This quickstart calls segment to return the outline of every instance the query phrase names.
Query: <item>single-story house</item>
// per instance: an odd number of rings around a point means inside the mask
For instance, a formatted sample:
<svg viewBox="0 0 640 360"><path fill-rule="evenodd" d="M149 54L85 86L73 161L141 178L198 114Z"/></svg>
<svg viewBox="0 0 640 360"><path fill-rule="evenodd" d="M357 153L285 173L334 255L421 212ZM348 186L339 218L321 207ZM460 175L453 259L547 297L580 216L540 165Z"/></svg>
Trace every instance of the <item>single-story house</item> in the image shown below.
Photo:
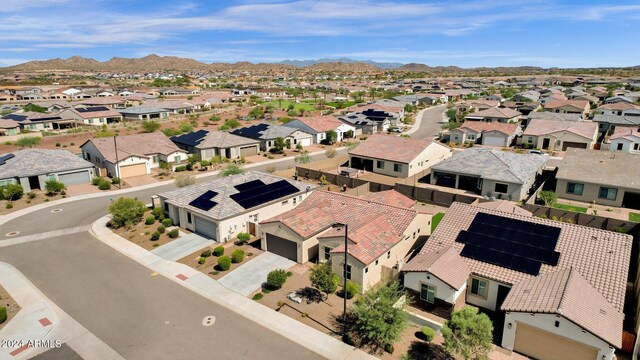
<svg viewBox="0 0 640 360"><path fill-rule="evenodd" d="M166 101L154 101L146 102L145 105L152 107L163 109L175 114L179 114L192 113L199 110L199 106L190 103L185 101L173 100Z"/></svg>
<svg viewBox="0 0 640 360"><path fill-rule="evenodd" d="M304 147L312 145L314 136L311 134L302 130L290 127L279 125L274 125L265 123L258 124L236 129L230 132L232 134L260 141L260 149L263 151L268 151L273 148L276 139L281 138L293 148L300 144Z"/></svg>
<svg viewBox="0 0 640 360"><path fill-rule="evenodd" d="M372 135L349 151L349 167L399 178L407 178L428 169L438 163L451 156L451 148L429 139L415 139L389 135Z"/></svg>
<svg viewBox="0 0 640 360"><path fill-rule="evenodd" d="M137 120L154 120L163 119L169 117L170 111L166 109L153 106L141 105L137 106L128 107L124 109L120 109L116 110L126 119Z"/></svg>
<svg viewBox="0 0 640 360"><path fill-rule="evenodd" d="M640 116L620 115L622 116L612 115L594 115L593 121L599 123L599 130L601 133L610 134L614 133L617 128L622 127L631 127L636 128L640 127Z"/></svg>
<svg viewBox="0 0 640 360"><path fill-rule="evenodd" d="M91 107L81 107L66 109L57 115L63 118L71 118L81 123L89 125L100 126L122 121L122 115L118 112L105 106L93 106Z"/></svg>
<svg viewBox="0 0 640 360"><path fill-rule="evenodd" d="M201 159L205 160L210 159L215 156L218 156L229 159L234 159L258 154L260 150L260 141L239 136L226 132L202 130L171 137L170 140L180 148L187 151L190 154L195 154Z"/></svg>
<svg viewBox="0 0 640 360"><path fill-rule="evenodd" d="M563 113L541 112L533 112L528 114L521 124L524 130L528 126L529 122L534 119L552 120L561 121L582 121L584 120L580 114L567 114Z"/></svg>
<svg viewBox="0 0 640 360"><path fill-rule="evenodd" d="M622 347L623 313L631 253L632 237L625 234L525 215L488 209L455 202L447 211L439 225L418 254L403 267L404 285L415 298L417 306L446 317L466 303L494 312L495 326L504 326L493 331L502 332L501 347L538 359L575 359L610 360L615 358L614 351Z"/></svg>
<svg viewBox="0 0 640 360"><path fill-rule="evenodd" d="M37 112L28 112L18 112L9 114L2 117L2 119L6 119L15 121L19 123L21 128L27 130L35 132L42 131L47 131L61 129L75 126L75 119L61 117L57 115Z"/></svg>
<svg viewBox="0 0 640 360"><path fill-rule="evenodd" d="M524 115L527 115L531 113L542 109L542 106L537 102L532 102L510 101L506 101L501 104L501 107L508 108L519 112Z"/></svg>
<svg viewBox="0 0 640 360"><path fill-rule="evenodd" d="M640 209L640 166L636 165L640 163L640 154L592 150L568 149L563 159L557 163L558 170L556 176L556 194L560 198L588 203L593 203L610 206Z"/></svg>
<svg viewBox="0 0 640 360"><path fill-rule="evenodd" d="M624 102L619 102L615 103L609 103L598 107L597 110L599 112L603 115L616 115L618 116L625 115L626 112L632 110L640 110L640 106Z"/></svg>
<svg viewBox="0 0 640 360"><path fill-rule="evenodd" d="M470 191L483 196L502 198L517 201L524 199L533 185L538 175L542 173L548 159L547 155L531 154L520 154L512 152L483 148L469 148L431 167L431 184Z"/></svg>
<svg viewBox="0 0 640 360"><path fill-rule="evenodd" d="M122 97L118 96L111 96L109 97L102 97L94 98L78 101L77 104L84 106L91 107L98 106L102 106L114 109L119 108L125 108L128 100Z"/></svg>
<svg viewBox="0 0 640 360"><path fill-rule="evenodd" d="M539 119L532 119L523 134L522 143L527 144L533 147L545 150L559 150L563 151L570 147L586 149L593 149L598 139L598 124L591 121L562 121Z"/></svg>
<svg viewBox="0 0 640 360"><path fill-rule="evenodd" d="M20 124L17 122L13 120L7 119L0 119L0 136L6 136L15 135L20 133Z"/></svg>
<svg viewBox="0 0 640 360"><path fill-rule="evenodd" d="M491 108L483 110L468 115L465 117L465 121L479 121L490 122L513 123L518 122L522 114L515 110L507 108Z"/></svg>
<svg viewBox="0 0 640 360"><path fill-rule="evenodd" d="M356 135L364 134L368 135L386 132L389 130L391 124L388 118L381 121L373 120L369 119L364 114L358 113L350 113L350 114L338 117L338 119L351 126L356 128Z"/></svg>
<svg viewBox="0 0 640 360"><path fill-rule="evenodd" d="M485 100L465 100L460 102L455 103L455 108L458 113L487 110L486 109L497 107L501 104L499 101Z"/></svg>
<svg viewBox="0 0 640 360"><path fill-rule="evenodd" d="M86 160L91 162L101 169L102 175L122 178L150 174L152 168L158 167L161 161L169 163L174 167L183 163L187 158L187 151L180 149L168 138L161 133L146 133L131 135L114 137L89 139L80 146Z"/></svg>
<svg viewBox="0 0 640 360"><path fill-rule="evenodd" d="M258 235L260 231L259 223L262 219L271 218L294 208L305 200L313 188L308 184L282 178L272 175L254 171L249 171L244 173L188 186L167 192L158 195L160 206L167 211L174 224L222 243L229 241L242 232Z"/></svg>
<svg viewBox="0 0 640 360"><path fill-rule="evenodd" d="M94 174L94 166L90 163L66 150L57 150L35 149L31 149L16 150L15 152L0 155L0 186L16 183L21 184L25 192L38 189L45 190L45 185L48 180L56 180L61 182L68 186L78 184L89 183Z"/></svg>
<svg viewBox="0 0 640 360"><path fill-rule="evenodd" d="M561 113L578 114L582 115L583 118L587 118L590 112L590 105L589 101L583 100L556 100L552 101L549 101L544 104L544 110L550 112Z"/></svg>
<svg viewBox="0 0 640 360"><path fill-rule="evenodd" d="M458 128L450 130L450 142L457 144L463 144L469 142L474 144L479 143L483 145L490 146L508 147L512 145L517 136L521 135L522 131L519 125L515 123L485 122L469 121L464 123Z"/></svg>
<svg viewBox="0 0 640 360"><path fill-rule="evenodd" d="M430 223L432 215L419 212L410 208L387 203L380 198L357 197L339 193L319 190L314 192L296 208L260 222L261 240L261 248L302 263L318 260L322 262L329 261L334 273L358 284L364 292L384 279L388 279L402 267L404 258L415 245L419 237L430 233ZM343 270L345 259L344 239L345 235L344 224L348 225L347 268L346 275ZM392 190L399 198L404 196Z"/></svg>
<svg viewBox="0 0 640 360"><path fill-rule="evenodd" d="M612 151L618 151L636 153L640 153L640 130L637 128L625 127L621 127L616 129L609 139L610 145L609 149Z"/></svg>
<svg viewBox="0 0 640 360"><path fill-rule="evenodd" d="M326 133L329 131L336 131L336 141L343 141L345 137L345 133L351 132L351 137L354 138L356 129L355 126L347 124L332 116L315 116L313 117L303 117L295 119L283 125L283 126L296 128L311 134L314 135L314 143L320 143L326 139Z"/></svg>

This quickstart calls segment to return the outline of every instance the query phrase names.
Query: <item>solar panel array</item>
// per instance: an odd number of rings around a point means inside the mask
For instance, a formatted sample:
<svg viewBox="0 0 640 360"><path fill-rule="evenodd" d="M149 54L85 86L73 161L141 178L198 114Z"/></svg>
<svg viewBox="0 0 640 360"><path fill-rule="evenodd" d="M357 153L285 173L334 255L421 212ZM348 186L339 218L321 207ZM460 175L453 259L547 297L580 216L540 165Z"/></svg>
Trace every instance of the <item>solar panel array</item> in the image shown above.
<svg viewBox="0 0 640 360"><path fill-rule="evenodd" d="M106 107L102 106L94 106L96 107L92 107L76 108L75 110L80 113L94 112L97 111L106 111L110 110Z"/></svg>
<svg viewBox="0 0 640 360"><path fill-rule="evenodd" d="M281 180L277 182L269 184L259 184L255 181L243 184L245 187L241 186L242 191L236 187L240 192L235 194L230 195L230 197L246 210L269 202L295 193L300 190L285 180ZM252 184L250 186L246 186L248 184Z"/></svg>
<svg viewBox="0 0 640 360"><path fill-rule="evenodd" d="M234 188L240 192L242 192L256 188L260 186L264 186L266 184L259 179L251 181L245 183L234 186Z"/></svg>
<svg viewBox="0 0 640 360"><path fill-rule="evenodd" d="M189 205L205 211L209 210L217 205L217 202L210 200L218 194L217 192L209 190L204 193L189 203Z"/></svg>
<svg viewBox="0 0 640 360"><path fill-rule="evenodd" d="M554 250L560 234L561 228L533 223L485 213L478 213L467 230L460 231L456 241L465 244L460 254L462 256L517 271L537 276L543 263L555 267L559 261L560 253Z"/></svg>
<svg viewBox="0 0 640 360"><path fill-rule="evenodd" d="M7 160L11 159L11 158L15 157L15 155L11 153L1 156L0 157L0 166L5 164Z"/></svg>

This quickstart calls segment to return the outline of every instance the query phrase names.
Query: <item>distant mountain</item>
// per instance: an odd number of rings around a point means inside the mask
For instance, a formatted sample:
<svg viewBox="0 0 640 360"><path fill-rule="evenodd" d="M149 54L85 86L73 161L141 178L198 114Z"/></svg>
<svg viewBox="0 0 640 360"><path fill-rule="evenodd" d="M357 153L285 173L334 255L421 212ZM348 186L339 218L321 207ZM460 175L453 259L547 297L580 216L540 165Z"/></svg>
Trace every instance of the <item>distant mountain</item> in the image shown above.
<svg viewBox="0 0 640 360"><path fill-rule="evenodd" d="M323 58L315 60L286 60L276 63L279 64L288 65L292 65L298 67L307 67L321 63L363 63L371 65L381 69L391 69L400 67L404 64L396 62L377 62L370 60L356 60L348 58Z"/></svg>

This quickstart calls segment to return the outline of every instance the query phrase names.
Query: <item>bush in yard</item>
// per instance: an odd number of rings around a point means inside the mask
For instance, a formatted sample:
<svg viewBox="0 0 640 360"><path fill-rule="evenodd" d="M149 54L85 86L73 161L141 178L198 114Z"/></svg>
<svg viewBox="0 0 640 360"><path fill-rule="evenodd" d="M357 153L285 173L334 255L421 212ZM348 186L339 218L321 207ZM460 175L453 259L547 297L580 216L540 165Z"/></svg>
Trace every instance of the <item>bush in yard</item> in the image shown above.
<svg viewBox="0 0 640 360"><path fill-rule="evenodd" d="M244 255L245 257L244 251L240 249L236 249L238 250L234 250L231 255L232 261L234 263L241 263L244 259Z"/></svg>
<svg viewBox="0 0 640 360"><path fill-rule="evenodd" d="M556 204L557 200L557 195L552 191L541 191L538 196L544 203L545 206L552 207Z"/></svg>
<svg viewBox="0 0 640 360"><path fill-rule="evenodd" d="M152 241L156 241L159 240L160 236L161 236L160 232L156 231L152 233L151 236L150 240Z"/></svg>
<svg viewBox="0 0 640 360"><path fill-rule="evenodd" d="M336 156L337 152L334 148L328 148L325 152L325 156L328 158L334 158Z"/></svg>
<svg viewBox="0 0 640 360"><path fill-rule="evenodd" d="M222 246L216 246L213 250L213 254L218 257L224 254L224 247Z"/></svg>
<svg viewBox="0 0 640 360"><path fill-rule="evenodd" d="M157 131L159 128L160 130L161 125L159 122L155 121L145 121L147 120L141 122L143 123L141 124L144 131L144 132L149 133L151 133Z"/></svg>
<svg viewBox="0 0 640 360"><path fill-rule="evenodd" d="M263 294L262 293L259 293L255 294L252 298L252 299L258 301L256 300L261 300L263 298Z"/></svg>
<svg viewBox="0 0 640 360"><path fill-rule="evenodd" d="M442 335L444 339L444 346L447 351L453 355L457 355L465 359L475 359L486 358L488 353L492 348L493 326L491 321L486 314L480 314L476 308L470 306L466 306L461 309L453 312L450 319L446 321L441 330Z"/></svg>
<svg viewBox="0 0 640 360"><path fill-rule="evenodd" d="M285 282L286 282L287 276L286 271L282 269L277 269L270 272L269 273L267 277L267 285L272 289L280 289Z"/></svg>
<svg viewBox="0 0 640 360"><path fill-rule="evenodd" d="M238 233L237 237L239 241L239 242L243 243L247 243L250 239L250 235L251 236L249 233L241 232L242 233Z"/></svg>
<svg viewBox="0 0 640 360"><path fill-rule="evenodd" d="M172 229L168 234L169 238L170 238L174 239L178 237L179 235L178 229Z"/></svg>
<svg viewBox="0 0 640 360"><path fill-rule="evenodd" d="M158 226L157 231L162 234L163 233L164 233L166 229L163 225L159 225L161 226Z"/></svg>
<svg viewBox="0 0 640 360"><path fill-rule="evenodd" d="M217 260L218 265L218 269L222 271L226 271L230 269L231 263L231 258L227 256L220 256Z"/></svg>
<svg viewBox="0 0 640 360"><path fill-rule="evenodd" d="M153 216L157 219L161 221L165 219L165 210L160 207L155 207L152 211ZM163 222L164 224L164 221Z"/></svg>
<svg viewBox="0 0 640 360"><path fill-rule="evenodd" d="M243 173L244 169L240 166L232 163L227 165L221 170L220 175L224 177Z"/></svg>
<svg viewBox="0 0 640 360"><path fill-rule="evenodd" d="M23 148L27 147L31 148L38 145L41 141L41 137L22 137L15 142L15 145L21 148Z"/></svg>
<svg viewBox="0 0 640 360"><path fill-rule="evenodd" d="M310 281L313 286L320 291L326 294L326 296L335 292L337 288L339 280L338 276L331 271L331 266L326 262L314 266L311 270L310 275Z"/></svg>
<svg viewBox="0 0 640 360"><path fill-rule="evenodd" d="M166 218L162 220L162 225L166 227L172 226L172 220L170 218Z"/></svg>
<svg viewBox="0 0 640 360"><path fill-rule="evenodd" d="M13 208L13 204L9 203L8 202L5 206L6 209L11 209Z"/></svg>
<svg viewBox="0 0 640 360"><path fill-rule="evenodd" d="M207 249L205 250L201 253L201 257L202 257L206 258L211 256L212 253L211 250Z"/></svg>
<svg viewBox="0 0 640 360"><path fill-rule="evenodd" d="M22 197L24 192L23 187L19 184L9 184L0 188L0 199L3 199L11 201L16 200ZM33 197L29 196L30 199L35 198L35 193L28 193L33 195Z"/></svg>
<svg viewBox="0 0 640 360"><path fill-rule="evenodd" d="M182 172L186 170L186 166L178 166L173 170L176 172Z"/></svg>
<svg viewBox="0 0 640 360"><path fill-rule="evenodd" d="M111 180L112 184L117 185L118 183L119 185L121 181L119 177L113 177Z"/></svg>
<svg viewBox="0 0 640 360"><path fill-rule="evenodd" d="M108 209L112 218L111 223L116 227L129 226L140 221L147 209L144 203L134 198L128 198L124 197L118 199L111 203Z"/></svg>
<svg viewBox="0 0 640 360"><path fill-rule="evenodd" d="M0 324L4 323L7 319L7 311L6 307L0 307Z"/></svg>
<svg viewBox="0 0 640 360"><path fill-rule="evenodd" d="M206 258L201 256L198 260L198 263L201 265L205 263L206 262Z"/></svg>
<svg viewBox="0 0 640 360"><path fill-rule="evenodd" d="M28 198L30 199L34 199L37 195L37 194L33 192L28 192L30 193L27 193Z"/></svg>
<svg viewBox="0 0 640 360"><path fill-rule="evenodd" d="M421 332L425 339L425 341L430 342L434 339L435 335L435 330L432 328L428 326L424 326L421 328Z"/></svg>
<svg viewBox="0 0 640 360"><path fill-rule="evenodd" d="M102 179L101 177L95 176L97 177L93 177L91 181L92 185L97 186L100 182Z"/></svg>
<svg viewBox="0 0 640 360"><path fill-rule="evenodd" d="M61 192L64 188L65 190L65 185L62 183L58 181L51 179L53 180L48 180L45 184L45 189L49 195L52 195Z"/></svg>
<svg viewBox="0 0 640 360"><path fill-rule="evenodd" d="M148 216L145 220L145 224L148 225L152 225L155 221L156 220L154 216L152 215Z"/></svg>
<svg viewBox="0 0 640 360"><path fill-rule="evenodd" d="M105 179L101 179L99 183L98 184L98 188L101 190L110 190L111 186L111 184Z"/></svg>
<svg viewBox="0 0 640 360"><path fill-rule="evenodd" d="M195 184L196 183L196 179L193 175L186 173L182 174L178 174L175 179L175 185L179 188Z"/></svg>
<svg viewBox="0 0 640 360"><path fill-rule="evenodd" d="M357 284L351 281L347 281L346 288L346 298L348 299L352 299L358 292L359 294L359 288ZM341 296L345 296L345 291L344 288L341 292Z"/></svg>

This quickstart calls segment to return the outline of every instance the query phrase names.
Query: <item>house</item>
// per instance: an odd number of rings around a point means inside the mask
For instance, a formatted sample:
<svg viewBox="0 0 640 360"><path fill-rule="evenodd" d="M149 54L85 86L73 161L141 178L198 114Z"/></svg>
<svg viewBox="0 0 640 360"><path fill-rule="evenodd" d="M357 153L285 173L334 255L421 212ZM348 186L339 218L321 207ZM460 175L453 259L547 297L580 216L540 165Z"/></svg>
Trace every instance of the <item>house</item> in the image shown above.
<svg viewBox="0 0 640 360"><path fill-rule="evenodd" d="M398 102L390 103L388 102L382 103L377 102L363 105L358 105L353 107L348 110L348 114L363 114L367 119L378 122L383 122L387 119L391 126L397 126L404 118L404 107Z"/></svg>
<svg viewBox="0 0 640 360"><path fill-rule="evenodd" d="M521 124L525 130L529 123L532 119L554 120L559 121L582 121L583 119L580 114L569 114L546 112L533 112L529 114Z"/></svg>
<svg viewBox="0 0 640 360"><path fill-rule="evenodd" d="M450 130L450 142L457 144L474 143L472 144L480 143L487 146L491 146L508 147L512 145L517 136L521 135L522 131L519 125L514 123L486 122L469 121L462 124L459 128Z"/></svg>
<svg viewBox="0 0 640 360"><path fill-rule="evenodd" d="M556 194L560 198L588 203L593 203L610 206L640 209L640 167L636 165L640 162L640 154L591 150L569 149L562 160L557 163L558 170L556 176Z"/></svg>
<svg viewBox="0 0 640 360"><path fill-rule="evenodd" d="M598 139L598 124L591 121L562 121L542 119L532 119L523 134L522 143L538 149L564 151L569 147L587 149L593 149Z"/></svg>
<svg viewBox="0 0 640 360"><path fill-rule="evenodd" d="M451 156L451 148L429 139L414 139L395 136L379 135L373 135L349 151L349 167L399 178L407 178L428 169L438 163Z"/></svg>
<svg viewBox="0 0 640 360"><path fill-rule="evenodd" d="M624 115L620 116L614 115L594 115L593 121L598 123L600 133L609 134L614 133L617 128L622 127L628 127L635 128L640 127L640 116Z"/></svg>
<svg viewBox="0 0 640 360"><path fill-rule="evenodd" d="M501 334L501 347L538 359L615 359L614 350L621 347L624 316L623 312L631 252L632 239L629 235L526 215L483 208L455 202L448 210L438 226L418 254L403 267L404 285L414 297L417 306L446 317L466 303L488 310L494 314L494 331Z"/></svg>
<svg viewBox="0 0 640 360"><path fill-rule="evenodd" d="M403 264L403 260L415 245L419 237L430 233L430 223L432 215L419 212L413 209L387 203L381 198L362 198L339 193L319 190L314 192L294 209L260 222L261 240L261 248L301 263L320 261L329 261L334 273L359 285L362 290L366 291L379 282L394 275ZM342 268L345 261L345 225L347 225L347 268L345 273ZM394 191L396 197L405 197Z"/></svg>
<svg viewBox="0 0 640 360"><path fill-rule="evenodd" d="M609 138L611 151L618 151L636 153L640 153L640 132L639 128L621 127L616 129L614 133ZM0 125L1 128L1 122Z"/></svg>
<svg viewBox="0 0 640 360"><path fill-rule="evenodd" d="M535 182L537 176L542 173L548 159L547 155L529 154L522 154L485 148L471 148L457 154L431 167L431 184L458 189L470 191L490 198L495 197L518 201L525 198Z"/></svg>
<svg viewBox="0 0 640 360"><path fill-rule="evenodd" d="M266 123L261 123L254 125L236 129L231 132L232 134L260 141L260 149L263 151L269 151L274 147L276 138L282 138L290 147L295 148L297 144L301 144L304 147L312 145L313 141L313 135L302 130L290 127L286 127L281 125L274 125Z"/></svg>
<svg viewBox="0 0 640 360"><path fill-rule="evenodd" d="M57 115L66 118L71 118L83 124L89 125L100 126L117 122L121 122L123 117L119 112L105 106L93 106L91 107L80 107L67 109L62 111Z"/></svg>
<svg viewBox="0 0 640 360"><path fill-rule="evenodd" d="M629 111L636 110L640 110L640 106L624 102L617 102L615 103L611 103L605 104L597 108L598 112L599 112L603 115L615 115L620 116L624 115Z"/></svg>
<svg viewBox="0 0 640 360"><path fill-rule="evenodd" d="M50 180L55 180L63 183L67 186L86 183L89 183L94 173L94 168L92 164L66 150L57 150L35 149L30 148L0 155L0 186L16 183L22 185L25 193L37 189L44 190L46 182Z"/></svg>
<svg viewBox="0 0 640 360"><path fill-rule="evenodd" d="M491 108L497 107L500 105L500 101L484 100L464 100L466 101L457 102L455 105L456 111L459 113L485 110Z"/></svg>
<svg viewBox="0 0 640 360"><path fill-rule="evenodd" d="M590 105L588 101L582 100L555 100L553 101L549 101L544 104L544 110L547 111L556 113L581 114L583 118L587 118L590 112Z"/></svg>
<svg viewBox="0 0 640 360"><path fill-rule="evenodd" d="M121 108L125 108L127 103L129 99L126 99L119 96L114 96L110 97L105 97L93 98L79 101L78 104L89 107L102 106L114 109Z"/></svg>
<svg viewBox="0 0 640 360"><path fill-rule="evenodd" d="M615 96L605 99L605 104L611 104L623 102L625 103L632 104L634 101L628 97L624 96Z"/></svg>
<svg viewBox="0 0 640 360"><path fill-rule="evenodd" d="M71 119L69 118L65 119L57 115L37 112L16 112L4 116L0 119L6 119L15 121L19 123L21 128L33 132L57 130L75 126L75 119Z"/></svg>
<svg viewBox="0 0 640 360"><path fill-rule="evenodd" d="M518 102L536 102L540 99L541 95L540 93L536 91L531 90L529 91L522 92L517 94L512 97L512 100Z"/></svg>
<svg viewBox="0 0 640 360"><path fill-rule="evenodd" d="M523 115L527 115L538 110L542 109L540 103L531 101L527 102L515 101L506 101L502 103L501 107L508 108L517 111Z"/></svg>
<svg viewBox="0 0 640 360"><path fill-rule="evenodd" d="M356 129L355 126L347 124L332 116L315 116L311 117L304 117L295 119L282 125L286 127L296 128L311 134L314 135L313 142L316 143L322 143L322 141L326 139L326 133L329 131L335 131L336 135L336 141L339 142L345 140L345 133L351 135L346 138L354 138Z"/></svg>
<svg viewBox="0 0 640 360"><path fill-rule="evenodd" d="M465 121L479 121L490 122L513 123L518 122L522 114L515 110L507 108L491 108L479 111L478 111L468 115L465 117Z"/></svg>
<svg viewBox="0 0 640 360"><path fill-rule="evenodd" d="M271 218L294 208L305 200L311 192L311 188L309 184L294 181L255 171L249 171L244 173L184 187L158 195L160 206L167 211L174 224L204 236L212 240L222 243L229 241L242 232L258 235L261 229L258 224L262 219Z"/></svg>
<svg viewBox="0 0 640 360"><path fill-rule="evenodd" d="M80 146L84 158L97 166L105 176L124 178L141 175L150 174L152 168L158 167L161 161L169 163L174 167L183 163L187 158L187 152L179 148L168 138L161 133L146 133L140 134L102 138L94 138L88 140Z"/></svg>
<svg viewBox="0 0 640 360"><path fill-rule="evenodd" d="M199 110L199 106L192 104L188 102L177 100L172 100L168 101L149 101L144 104L151 107L163 109L175 114L183 114L192 113Z"/></svg>
<svg viewBox="0 0 640 360"><path fill-rule="evenodd" d="M170 138L179 148L196 155L201 159L205 160L217 156L228 159L233 159L255 155L259 154L260 141L239 136L226 132L202 130L175 136Z"/></svg>
<svg viewBox="0 0 640 360"><path fill-rule="evenodd" d="M355 135L359 135L364 134L368 135L375 134L388 131L391 124L388 118L381 121L369 119L366 115L362 114L350 113L350 114L338 117L338 119L351 126L356 128Z"/></svg>
<svg viewBox="0 0 640 360"><path fill-rule="evenodd" d="M124 119L139 120L157 120L167 118L171 112L169 110L152 106L145 105L136 106L128 107L124 109L118 109L117 111L122 115Z"/></svg>
<svg viewBox="0 0 640 360"><path fill-rule="evenodd" d="M0 119L0 136L5 136L16 135L20 133L20 124L17 122L13 120L7 119Z"/></svg>

